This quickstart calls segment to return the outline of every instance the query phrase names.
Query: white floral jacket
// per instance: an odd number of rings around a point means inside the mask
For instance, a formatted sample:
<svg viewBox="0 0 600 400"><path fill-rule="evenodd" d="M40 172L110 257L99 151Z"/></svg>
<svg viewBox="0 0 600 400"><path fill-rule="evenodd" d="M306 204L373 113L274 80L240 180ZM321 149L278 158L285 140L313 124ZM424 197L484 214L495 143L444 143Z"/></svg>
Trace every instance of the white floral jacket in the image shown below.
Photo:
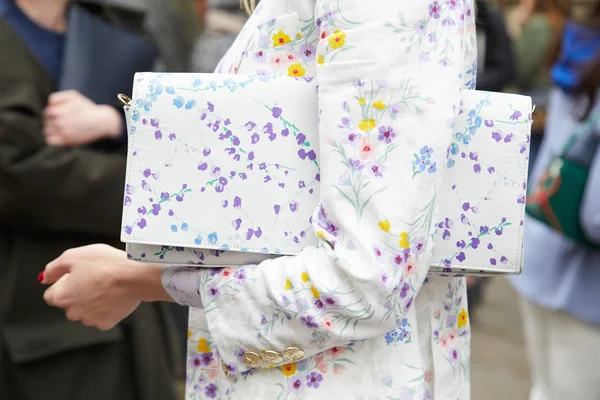
<svg viewBox="0 0 600 400"><path fill-rule="evenodd" d="M439 198L435 195L443 177L444 156L451 140L453 123L459 107L462 88L474 88L476 68L474 9L473 0L263 0L217 69L217 73L272 74L316 77L319 88L321 187L321 204L312 217L313 228L321 239L320 246L305 249L300 255L269 260L256 266L216 269L168 266L163 269L163 284L176 301L191 306L187 399L430 399L465 400L469 398L470 335L464 279L428 276ZM415 170L415 156L424 167Z"/></svg>

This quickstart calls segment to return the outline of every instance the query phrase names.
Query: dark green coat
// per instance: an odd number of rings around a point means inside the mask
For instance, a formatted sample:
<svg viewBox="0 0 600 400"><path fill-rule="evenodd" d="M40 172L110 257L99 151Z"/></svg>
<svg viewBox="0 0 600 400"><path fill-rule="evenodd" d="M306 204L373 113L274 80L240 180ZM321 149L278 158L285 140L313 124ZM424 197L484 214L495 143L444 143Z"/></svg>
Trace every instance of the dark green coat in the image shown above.
<svg viewBox="0 0 600 400"><path fill-rule="evenodd" d="M120 371L126 361L131 360L130 368L123 369L131 376L125 380L135 384L136 398L142 400L171 400L173 365L169 347L173 342L169 336L170 316L158 304L144 304L127 320L112 330L104 332L67 320L62 310L47 306L42 299L44 288L35 279L45 265L67 249L93 243L106 243L121 247L119 239L126 159L124 154L46 146L42 134L42 112L51 93L56 90L52 79L33 57L26 46L5 22L0 19L0 368L14 365L10 372L22 387L46 400L62 400L69 387L85 383L77 381L82 374L97 376L95 394L85 400L107 400L101 388L115 384L114 368ZM102 355L113 348L122 348L121 354L131 354L112 365ZM48 368L35 370L37 365L52 364L54 359L63 371L54 371L52 384L48 386ZM79 365L75 362L57 362L78 353L92 360ZM90 370L79 370L85 363ZM0 377L0 399L3 394Z"/></svg>

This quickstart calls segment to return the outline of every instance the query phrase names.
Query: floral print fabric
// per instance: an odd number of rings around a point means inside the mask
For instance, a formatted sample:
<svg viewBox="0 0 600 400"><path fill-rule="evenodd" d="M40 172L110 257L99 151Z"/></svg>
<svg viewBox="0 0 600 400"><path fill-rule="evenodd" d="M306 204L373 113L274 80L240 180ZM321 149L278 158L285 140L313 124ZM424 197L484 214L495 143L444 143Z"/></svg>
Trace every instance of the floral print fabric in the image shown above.
<svg viewBox="0 0 600 400"><path fill-rule="evenodd" d="M472 1L423 1L263 0L216 72L315 76L319 86L321 174L321 203L313 216L313 229L321 241L319 246L305 249L297 256L265 261L259 265L217 269L185 267L164 267L163 284L175 300L202 308L191 308L187 399L316 399L339 398L380 399L469 399L469 327L463 278L428 277L438 205L438 191L442 177L437 171L444 166L463 87L473 86L475 73L474 13ZM244 352L270 350L281 352L290 345L304 349L304 356L298 362L251 369L241 360Z"/></svg>

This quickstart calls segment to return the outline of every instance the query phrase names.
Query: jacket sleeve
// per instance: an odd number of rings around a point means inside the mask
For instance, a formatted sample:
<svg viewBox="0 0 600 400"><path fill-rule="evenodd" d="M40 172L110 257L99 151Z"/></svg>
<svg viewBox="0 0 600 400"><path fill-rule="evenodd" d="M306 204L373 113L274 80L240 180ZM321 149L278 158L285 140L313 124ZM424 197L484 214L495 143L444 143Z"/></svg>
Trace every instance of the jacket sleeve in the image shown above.
<svg viewBox="0 0 600 400"><path fill-rule="evenodd" d="M121 154L108 154L86 149L70 149L47 146L42 135L42 113L47 95L52 88L44 87L46 77L40 77L40 70L33 69L31 60L27 59L20 47L10 54L3 52L0 56L2 67L0 74L0 86L2 90L0 97L0 224L34 231L57 232L78 232L116 236L120 230L121 214L124 186L126 158ZM0 38L0 47L8 45L9 38Z"/></svg>
<svg viewBox="0 0 600 400"><path fill-rule="evenodd" d="M432 228L438 208L437 190L440 186L446 151L451 141L453 122L459 107L467 41L472 48L474 29L472 2L460 3L451 20L444 20L431 1L419 0L404 1L384 0L336 2L317 0L315 16L320 33L317 47L320 121L319 125L321 174L320 204L312 218L314 231L321 240L318 246L304 249L298 256L268 260L258 265L220 269L164 267L163 285L176 301L204 308L211 333L226 368L231 373L301 360L333 347L382 335L394 329L412 310L411 306L426 278L432 254L434 232ZM439 45L420 38L422 32L434 35ZM186 291L184 280L195 281Z"/></svg>
<svg viewBox="0 0 600 400"><path fill-rule="evenodd" d="M580 220L584 231L588 239L592 242L600 245L600 203L598 199L600 198L600 143L596 150L594 158L590 167L588 178L581 207ZM597 142L600 142L600 123L595 131L598 136Z"/></svg>

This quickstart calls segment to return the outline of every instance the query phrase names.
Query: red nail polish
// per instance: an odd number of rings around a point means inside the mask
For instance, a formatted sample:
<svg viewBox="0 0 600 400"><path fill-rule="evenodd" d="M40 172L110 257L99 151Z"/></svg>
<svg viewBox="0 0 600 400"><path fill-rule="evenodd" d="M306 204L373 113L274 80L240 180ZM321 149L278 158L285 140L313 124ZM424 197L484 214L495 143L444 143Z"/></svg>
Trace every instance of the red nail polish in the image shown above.
<svg viewBox="0 0 600 400"><path fill-rule="evenodd" d="M38 278L37 278L39 283L41 283L44 279L44 271L43 271L39 273Z"/></svg>

